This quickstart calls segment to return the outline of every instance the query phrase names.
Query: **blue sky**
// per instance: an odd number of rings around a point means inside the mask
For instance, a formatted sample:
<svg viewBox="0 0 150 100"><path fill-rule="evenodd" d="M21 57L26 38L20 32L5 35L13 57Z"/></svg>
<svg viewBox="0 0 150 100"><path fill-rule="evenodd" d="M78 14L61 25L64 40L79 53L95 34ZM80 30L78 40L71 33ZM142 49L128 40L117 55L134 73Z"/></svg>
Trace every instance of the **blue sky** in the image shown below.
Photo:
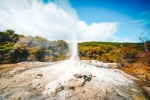
<svg viewBox="0 0 150 100"><path fill-rule="evenodd" d="M139 36L142 32L146 36L150 37L150 0L8 0L0 0L0 14L1 18L0 23L0 31L4 31L8 29L13 29L16 33L25 35L26 36L30 35L33 36L40 36L47 39L52 40L59 40L72 41L76 36L76 40L80 42L85 41L104 41L127 42L138 42L137 34Z"/></svg>
<svg viewBox="0 0 150 100"><path fill-rule="evenodd" d="M70 0L70 3L73 8L77 11L77 14L79 19L84 21L89 25L94 22L98 23L101 22L118 22L118 29L114 36L120 40L123 39L135 39L136 42L136 35L140 35L138 34L143 33L147 36L149 36L150 34L150 0Z"/></svg>

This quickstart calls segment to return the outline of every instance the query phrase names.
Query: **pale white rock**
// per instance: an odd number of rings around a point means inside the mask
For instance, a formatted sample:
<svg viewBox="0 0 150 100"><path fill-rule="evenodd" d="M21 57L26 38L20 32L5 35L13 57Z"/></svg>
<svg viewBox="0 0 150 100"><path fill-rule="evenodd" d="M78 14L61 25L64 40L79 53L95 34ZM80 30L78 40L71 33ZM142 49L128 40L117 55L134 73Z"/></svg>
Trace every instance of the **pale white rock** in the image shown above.
<svg viewBox="0 0 150 100"><path fill-rule="evenodd" d="M56 99L71 100L85 100L83 99L100 100L104 99L113 100L121 100L123 99L132 100L133 94L138 94L140 98L145 98L145 97L142 93L136 86L137 86L134 80L138 80L136 78L125 73L124 72L117 69L108 68L104 63L97 61L80 61L79 57L74 56L70 60L66 60L58 62L56 62L48 66L43 67L39 67L40 63L35 62L37 67L35 69L33 66L29 69L28 70L24 69L19 69L23 71L22 72L18 74L12 73L13 75L11 78L7 77L0 77L0 82L1 82L0 86L1 90L0 95L0 99L16 98L27 99L36 99L42 100L40 99L46 100L51 99L58 100ZM19 89L25 93L23 97L21 92L18 96L16 90ZM35 63L30 63L30 64L34 64ZM3 88L1 87L6 86Z"/></svg>

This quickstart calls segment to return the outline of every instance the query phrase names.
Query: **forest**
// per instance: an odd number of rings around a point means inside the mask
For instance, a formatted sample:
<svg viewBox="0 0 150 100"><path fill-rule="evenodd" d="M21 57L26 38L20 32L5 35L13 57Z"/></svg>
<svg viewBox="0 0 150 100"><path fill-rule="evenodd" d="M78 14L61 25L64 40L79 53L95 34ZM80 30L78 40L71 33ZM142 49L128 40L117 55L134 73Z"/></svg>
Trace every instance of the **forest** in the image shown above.
<svg viewBox="0 0 150 100"><path fill-rule="evenodd" d="M65 41L61 40L55 41L50 41L44 38L37 36L36 37L20 35L16 34L14 30L7 30L4 32L0 32L0 63L15 63L25 61L57 61L65 59L68 51L69 50L69 46L68 45Z"/></svg>
<svg viewBox="0 0 150 100"><path fill-rule="evenodd" d="M7 63L15 63L25 61L58 61L63 60L69 57L69 44L66 42L62 40L54 41L50 41L44 38L37 36L35 37L16 34L14 30L7 30L3 32L0 32L0 64ZM141 43L130 43L110 42L86 42L78 43L78 54L81 60L96 60L109 63L119 63L121 67L122 66L127 66L130 64L135 63L139 63L140 65L149 66L150 64L150 40L142 36L138 37L141 41Z"/></svg>
<svg viewBox="0 0 150 100"><path fill-rule="evenodd" d="M96 60L101 61L107 63L118 63L120 67L125 66L127 66L134 63L137 63L142 66L149 66L150 64L150 40L146 40L145 42L145 37L140 36L139 38L140 38L142 42L140 43L128 43L110 42L87 42L79 43L78 45L79 55L80 59L85 60Z"/></svg>

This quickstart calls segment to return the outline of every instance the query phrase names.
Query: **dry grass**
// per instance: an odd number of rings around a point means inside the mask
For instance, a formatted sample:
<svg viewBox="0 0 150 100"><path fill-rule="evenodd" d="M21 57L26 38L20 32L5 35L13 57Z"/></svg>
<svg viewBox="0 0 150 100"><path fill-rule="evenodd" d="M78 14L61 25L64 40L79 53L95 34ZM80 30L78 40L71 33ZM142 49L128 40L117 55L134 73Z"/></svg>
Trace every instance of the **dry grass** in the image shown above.
<svg viewBox="0 0 150 100"><path fill-rule="evenodd" d="M0 74L5 73L12 70L17 67L22 67L26 66L26 70L32 68L40 67L47 66L57 63L58 62L41 62L35 61L37 62L22 62L14 64L0 64Z"/></svg>
<svg viewBox="0 0 150 100"><path fill-rule="evenodd" d="M0 67L0 74L7 72L15 68L16 67L18 67L18 64L1 64Z"/></svg>

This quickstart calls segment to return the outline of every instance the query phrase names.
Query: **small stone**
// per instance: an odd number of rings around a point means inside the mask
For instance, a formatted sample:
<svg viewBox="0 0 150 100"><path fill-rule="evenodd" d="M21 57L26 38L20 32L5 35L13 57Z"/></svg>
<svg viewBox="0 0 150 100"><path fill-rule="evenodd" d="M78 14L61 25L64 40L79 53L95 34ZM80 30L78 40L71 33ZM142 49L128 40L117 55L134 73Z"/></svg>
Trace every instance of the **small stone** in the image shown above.
<svg viewBox="0 0 150 100"><path fill-rule="evenodd" d="M145 99L140 97L136 95L132 95L133 100L145 100Z"/></svg>
<svg viewBox="0 0 150 100"><path fill-rule="evenodd" d="M82 93L85 93L85 90L83 90Z"/></svg>
<svg viewBox="0 0 150 100"><path fill-rule="evenodd" d="M150 96L150 87L143 86L143 88Z"/></svg>
<svg viewBox="0 0 150 100"><path fill-rule="evenodd" d="M75 88L76 87L72 86L68 88L74 90Z"/></svg>
<svg viewBox="0 0 150 100"><path fill-rule="evenodd" d="M37 74L37 76L42 76L40 77L44 76L41 74Z"/></svg>

